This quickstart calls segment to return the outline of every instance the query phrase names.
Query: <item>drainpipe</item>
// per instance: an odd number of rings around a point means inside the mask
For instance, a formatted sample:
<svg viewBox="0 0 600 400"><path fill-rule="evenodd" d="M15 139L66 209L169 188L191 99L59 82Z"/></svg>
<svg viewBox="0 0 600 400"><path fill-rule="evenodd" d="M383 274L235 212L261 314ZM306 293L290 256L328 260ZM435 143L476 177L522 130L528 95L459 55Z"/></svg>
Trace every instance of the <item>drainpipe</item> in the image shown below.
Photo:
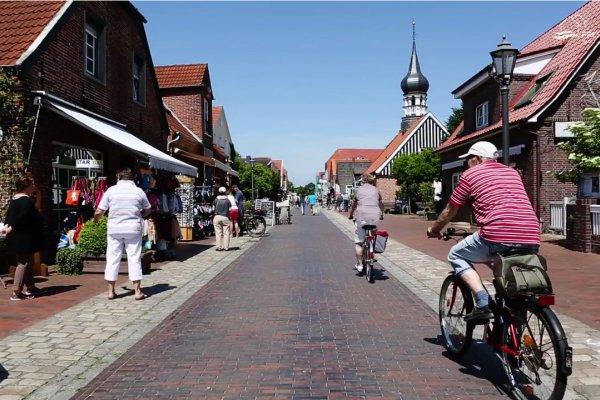
<svg viewBox="0 0 600 400"><path fill-rule="evenodd" d="M174 132L175 138L169 141L167 141L167 146L166 144L167 149L167 153L171 154L172 155L171 149L171 145L177 141L181 138L181 135L179 131L176 131Z"/></svg>

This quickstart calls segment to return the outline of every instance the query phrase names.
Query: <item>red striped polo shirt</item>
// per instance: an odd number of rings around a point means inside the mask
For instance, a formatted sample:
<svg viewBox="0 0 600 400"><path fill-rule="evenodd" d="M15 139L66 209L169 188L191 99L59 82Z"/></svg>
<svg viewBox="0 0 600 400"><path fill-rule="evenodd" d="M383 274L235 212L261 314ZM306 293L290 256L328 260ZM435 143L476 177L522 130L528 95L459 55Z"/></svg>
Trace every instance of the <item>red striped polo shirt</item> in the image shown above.
<svg viewBox="0 0 600 400"><path fill-rule="evenodd" d="M480 236L491 242L534 245L540 245L540 231L539 222L526 192L521 178L517 171L494 160L490 160L466 170L460 178L449 202L458 207L471 202L476 221L481 225Z"/></svg>

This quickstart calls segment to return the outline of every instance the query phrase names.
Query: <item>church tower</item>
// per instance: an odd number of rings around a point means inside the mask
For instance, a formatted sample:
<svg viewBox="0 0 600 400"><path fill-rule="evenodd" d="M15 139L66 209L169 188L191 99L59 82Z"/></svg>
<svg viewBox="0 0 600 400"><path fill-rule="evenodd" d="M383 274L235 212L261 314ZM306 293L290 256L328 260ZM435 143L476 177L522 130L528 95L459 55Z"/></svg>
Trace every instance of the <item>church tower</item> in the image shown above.
<svg viewBox="0 0 600 400"><path fill-rule="evenodd" d="M415 23L413 20L413 40L412 53L408 73L401 81L401 88L404 94L403 105L404 115L402 119L401 128L402 132L406 131L418 118L427 113L427 92L429 87L429 83L425 76L422 74L417 56L415 34Z"/></svg>

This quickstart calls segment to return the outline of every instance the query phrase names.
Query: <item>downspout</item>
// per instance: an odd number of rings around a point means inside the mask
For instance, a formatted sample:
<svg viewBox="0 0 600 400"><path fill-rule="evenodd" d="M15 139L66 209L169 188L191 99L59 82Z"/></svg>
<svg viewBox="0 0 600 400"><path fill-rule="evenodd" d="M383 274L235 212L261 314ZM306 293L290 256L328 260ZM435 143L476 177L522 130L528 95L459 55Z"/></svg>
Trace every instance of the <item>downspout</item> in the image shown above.
<svg viewBox="0 0 600 400"><path fill-rule="evenodd" d="M29 150L25 170L27 172L29 168L33 145L34 145L34 141L38 123L40 111L42 105L41 98L40 100L37 96L34 100L34 105L37 102L38 109L37 109L35 121Z"/></svg>

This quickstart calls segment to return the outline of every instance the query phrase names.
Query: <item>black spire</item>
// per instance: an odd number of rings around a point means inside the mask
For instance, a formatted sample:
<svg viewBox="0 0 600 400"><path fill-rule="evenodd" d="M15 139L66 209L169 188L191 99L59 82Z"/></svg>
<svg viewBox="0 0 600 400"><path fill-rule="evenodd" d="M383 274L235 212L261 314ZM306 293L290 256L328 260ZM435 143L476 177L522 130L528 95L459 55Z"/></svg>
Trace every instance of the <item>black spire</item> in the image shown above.
<svg viewBox="0 0 600 400"><path fill-rule="evenodd" d="M415 34L415 23L413 20L413 40L412 53L408 73L401 82L401 88L404 94L415 92L421 92L419 93L427 92L429 87L429 83L425 76L422 74L417 56Z"/></svg>

